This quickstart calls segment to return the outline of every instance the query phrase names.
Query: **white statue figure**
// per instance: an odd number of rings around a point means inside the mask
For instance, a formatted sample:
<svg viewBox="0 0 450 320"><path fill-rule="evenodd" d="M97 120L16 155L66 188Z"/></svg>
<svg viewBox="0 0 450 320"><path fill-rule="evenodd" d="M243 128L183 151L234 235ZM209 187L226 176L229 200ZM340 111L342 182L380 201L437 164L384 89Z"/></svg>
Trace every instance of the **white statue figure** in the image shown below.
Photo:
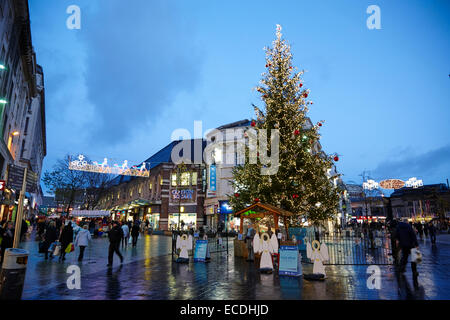
<svg viewBox="0 0 450 320"><path fill-rule="evenodd" d="M146 163L145 162L143 163L142 164L139 168L139 169L142 173L142 171L145 171L146 167Z"/></svg>
<svg viewBox="0 0 450 320"><path fill-rule="evenodd" d="M129 161L125 160L121 167L123 169L121 170L126 170L128 167L128 162Z"/></svg>
<svg viewBox="0 0 450 320"><path fill-rule="evenodd" d="M254 251L256 253L261 253L260 267L260 271L265 272L269 272L269 273L273 271L273 266L271 254L278 252L278 242L276 237L274 233L270 239L268 233L264 233L261 238L256 234L253 241Z"/></svg>
<svg viewBox="0 0 450 320"><path fill-rule="evenodd" d="M308 241L307 244L307 257L314 263L313 270L313 274L323 274L326 278L325 268L322 262L325 261L329 260L328 250L326 244L324 243L323 242L320 246L320 242L316 240L315 239L312 243L312 247Z"/></svg>
<svg viewBox="0 0 450 320"><path fill-rule="evenodd" d="M189 237L185 234L181 235L183 236L178 235L177 238L176 243L176 247L177 251L178 249L180 250L179 257L176 262L180 262L184 263L189 262L189 254L188 250L192 250L193 244L191 235L189 235Z"/></svg>

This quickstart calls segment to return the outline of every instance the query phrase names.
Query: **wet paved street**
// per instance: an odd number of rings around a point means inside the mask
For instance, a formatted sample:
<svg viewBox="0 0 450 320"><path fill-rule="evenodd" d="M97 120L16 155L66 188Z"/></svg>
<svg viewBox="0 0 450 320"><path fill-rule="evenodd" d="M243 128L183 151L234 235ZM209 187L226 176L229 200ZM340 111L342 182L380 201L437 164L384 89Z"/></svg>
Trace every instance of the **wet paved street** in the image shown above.
<svg viewBox="0 0 450 320"><path fill-rule="evenodd" d="M212 253L212 262L181 264L174 263L170 254L171 237L151 236L146 235L139 240L137 248L129 248L123 251L125 259L123 266L115 255L113 268L106 268L108 242L105 238L93 240L91 247L86 250L84 262L80 264L76 261L78 252L68 254L65 262L58 262L57 258L45 261L42 254L37 253L37 241L23 242L22 247L31 251L22 299L108 299L210 299L214 300L229 299L382 299L390 300L401 299L450 299L450 283L448 276L450 269L450 238L446 235L438 236L438 245L432 248L429 241L421 241L421 248L424 258L423 263L418 266L419 276L419 287L414 288L409 264L405 276L397 276L392 266L379 266L381 270L381 289L367 289L367 266L327 266L327 279L323 282L308 281L301 278L281 277L274 273L270 275L260 274L253 263L249 263L241 258L235 258L231 249L228 258L226 253ZM72 264L79 265L81 270L81 289L68 289L66 283L70 275L66 273L67 267ZM312 264L303 264L303 273L312 272Z"/></svg>

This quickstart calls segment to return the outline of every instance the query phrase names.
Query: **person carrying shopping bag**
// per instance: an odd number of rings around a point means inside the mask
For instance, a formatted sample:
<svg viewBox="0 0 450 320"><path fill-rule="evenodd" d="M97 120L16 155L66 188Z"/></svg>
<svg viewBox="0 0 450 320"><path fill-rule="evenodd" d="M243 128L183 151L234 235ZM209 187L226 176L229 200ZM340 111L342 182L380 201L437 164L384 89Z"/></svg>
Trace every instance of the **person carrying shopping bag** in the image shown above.
<svg viewBox="0 0 450 320"><path fill-rule="evenodd" d="M61 252L60 256L59 261L63 261L65 260L66 250L69 245L72 244L73 240L73 229L71 221L67 221L66 224L63 229L60 236L61 248Z"/></svg>
<svg viewBox="0 0 450 320"><path fill-rule="evenodd" d="M84 225L77 235L75 240L74 245L80 247L80 251L78 259L79 263L83 260L84 252L87 246L88 246L91 239L91 235L89 230L88 229L88 225Z"/></svg>
<svg viewBox="0 0 450 320"><path fill-rule="evenodd" d="M398 248L400 248L402 254L401 257L399 269L400 273L404 273L406 270L407 261L412 249L418 249L419 245L417 239L416 234L411 226L407 223L403 222L398 222L396 229L396 243ZM419 274L417 271L417 262L415 259L411 259L411 267L413 275L413 279L416 280Z"/></svg>
<svg viewBox="0 0 450 320"><path fill-rule="evenodd" d="M131 230L132 242L132 246L135 247L136 247L137 242L139 235L140 230L138 222L135 222Z"/></svg>
<svg viewBox="0 0 450 320"><path fill-rule="evenodd" d="M58 234L56 228L55 222L51 221L49 224L45 229L45 232L43 236L44 238L44 242L43 247L45 255L45 260L49 259L48 258L48 249L50 248L51 244L55 242L58 238ZM53 257L53 251L51 251L50 254L50 259L54 258Z"/></svg>
<svg viewBox="0 0 450 320"><path fill-rule="evenodd" d="M122 242L122 248L127 248L130 235L130 231L128 225L126 223L122 223L122 227L121 227L123 231L124 237L123 235Z"/></svg>

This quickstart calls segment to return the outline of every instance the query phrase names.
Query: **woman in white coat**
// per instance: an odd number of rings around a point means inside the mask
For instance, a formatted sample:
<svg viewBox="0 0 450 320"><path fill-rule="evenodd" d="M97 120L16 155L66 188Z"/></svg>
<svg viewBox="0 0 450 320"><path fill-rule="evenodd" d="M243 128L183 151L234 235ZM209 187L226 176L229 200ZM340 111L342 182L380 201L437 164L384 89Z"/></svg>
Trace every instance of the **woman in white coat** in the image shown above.
<svg viewBox="0 0 450 320"><path fill-rule="evenodd" d="M90 240L91 240L91 235L88 229L88 225L84 225L83 227L78 233L76 237L74 245L80 247L80 253L78 259L81 262L83 258L85 249L88 245Z"/></svg>

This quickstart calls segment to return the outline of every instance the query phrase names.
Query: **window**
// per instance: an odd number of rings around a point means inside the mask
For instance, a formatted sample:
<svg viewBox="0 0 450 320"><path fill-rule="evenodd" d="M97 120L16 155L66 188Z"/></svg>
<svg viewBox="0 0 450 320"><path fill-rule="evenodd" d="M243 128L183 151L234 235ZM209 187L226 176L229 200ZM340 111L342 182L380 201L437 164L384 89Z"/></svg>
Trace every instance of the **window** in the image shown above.
<svg viewBox="0 0 450 320"><path fill-rule="evenodd" d="M141 195L142 193L142 184L141 186L140 184L138 193Z"/></svg>
<svg viewBox="0 0 450 320"><path fill-rule="evenodd" d="M150 182L149 185L149 190L152 190L152 182Z"/></svg>
<svg viewBox="0 0 450 320"><path fill-rule="evenodd" d="M192 184L193 186L197 185L197 178L198 180L197 176L197 172L192 172Z"/></svg>
<svg viewBox="0 0 450 320"><path fill-rule="evenodd" d="M181 175L181 185L184 186L188 186L190 183L190 173L188 172L183 172Z"/></svg>
<svg viewBox="0 0 450 320"><path fill-rule="evenodd" d="M173 186L177 186L177 173L172 173L171 180L171 185Z"/></svg>
<svg viewBox="0 0 450 320"><path fill-rule="evenodd" d="M160 185L163 185L163 180L161 176L159 176Z"/></svg>
<svg viewBox="0 0 450 320"><path fill-rule="evenodd" d="M117 199L120 199L120 192L118 192L117 195Z"/></svg>
<svg viewBox="0 0 450 320"><path fill-rule="evenodd" d="M131 198L133 194L133 190L131 189L130 189L130 196Z"/></svg>

